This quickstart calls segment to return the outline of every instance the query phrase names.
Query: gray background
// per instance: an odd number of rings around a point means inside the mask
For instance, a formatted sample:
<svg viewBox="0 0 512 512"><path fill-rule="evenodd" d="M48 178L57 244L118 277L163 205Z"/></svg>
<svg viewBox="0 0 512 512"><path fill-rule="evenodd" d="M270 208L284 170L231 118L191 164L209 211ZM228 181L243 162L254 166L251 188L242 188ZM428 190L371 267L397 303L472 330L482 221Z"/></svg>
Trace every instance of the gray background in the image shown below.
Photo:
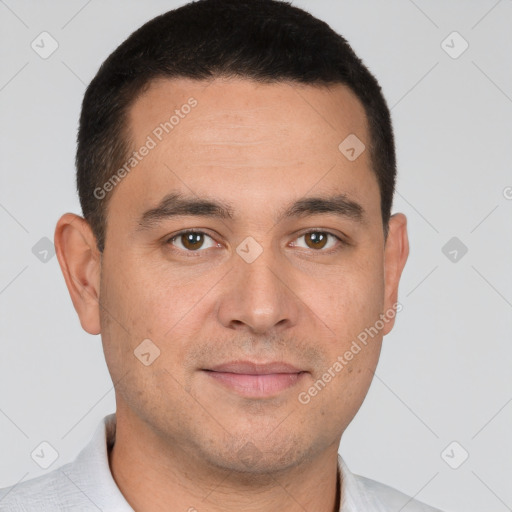
<svg viewBox="0 0 512 512"><path fill-rule="evenodd" d="M402 279L399 298L403 306L394 330L385 338L382 357L367 400L342 439L340 451L353 471L384 482L447 511L512 511L512 345L509 340L512 324L512 184L511 161L512 107L512 0L450 1L394 0L382 1L294 0L294 4L307 9L345 36L381 82L393 114L398 149L399 177L394 209L407 214L411 251ZM0 213L2 246L0 276L1 337L0 377L0 488L36 476L72 460L89 439L101 418L115 409L114 390L103 358L100 339L82 332L53 252L45 253L44 236L52 240L55 223L64 211L80 212L74 185L74 157L77 122L84 89L108 54L143 22L185 2L171 1L69 1L37 2L0 0L0 50L1 160ZM40 468L30 456L43 440L49 442L60 455L47 470ZM45 30L58 42L58 50L43 60L30 45ZM451 33L456 30L470 47L458 57L464 41ZM457 470L448 466L459 464L465 449L470 456ZM443 248L452 237L458 246ZM461 243L469 250L462 257Z"/></svg>

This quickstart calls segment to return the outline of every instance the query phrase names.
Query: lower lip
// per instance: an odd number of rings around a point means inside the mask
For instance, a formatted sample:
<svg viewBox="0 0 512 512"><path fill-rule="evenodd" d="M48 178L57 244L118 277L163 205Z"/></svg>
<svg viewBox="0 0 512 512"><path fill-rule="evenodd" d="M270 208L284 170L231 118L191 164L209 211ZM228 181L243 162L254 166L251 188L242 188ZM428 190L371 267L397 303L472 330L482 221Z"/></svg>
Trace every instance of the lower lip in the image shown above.
<svg viewBox="0 0 512 512"><path fill-rule="evenodd" d="M265 397L272 396L296 385L304 376L306 372L292 373L260 374L261 375L240 374L224 372L209 371L205 371L206 374L226 387L239 393L245 396L258 397Z"/></svg>

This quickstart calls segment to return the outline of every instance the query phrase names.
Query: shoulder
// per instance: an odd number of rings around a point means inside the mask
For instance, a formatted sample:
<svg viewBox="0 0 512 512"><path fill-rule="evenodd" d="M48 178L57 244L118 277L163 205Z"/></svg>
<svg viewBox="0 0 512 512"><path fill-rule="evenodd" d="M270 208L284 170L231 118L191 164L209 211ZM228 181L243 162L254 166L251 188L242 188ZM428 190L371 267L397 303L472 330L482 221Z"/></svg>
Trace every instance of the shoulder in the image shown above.
<svg viewBox="0 0 512 512"><path fill-rule="evenodd" d="M438 509L430 506L411 497L406 494L401 492L394 488L377 481L358 475L353 475L359 486L366 494L371 496L380 504L382 504L384 510L389 511L399 510L402 512L443 512Z"/></svg>
<svg viewBox="0 0 512 512"><path fill-rule="evenodd" d="M90 442L80 452L74 461L57 468L41 476L0 489L0 512L46 512L59 510L88 511L133 511L129 505L115 483L109 468L108 447L113 441L115 434L115 424L116 418L115 413L102 418Z"/></svg>
<svg viewBox="0 0 512 512"><path fill-rule="evenodd" d="M61 509L68 509L69 507L86 506L80 510L89 510L90 502L83 501L80 490L74 484L67 474L72 466L71 462L46 474L2 489L0 489L0 512L18 512L47 511Z"/></svg>

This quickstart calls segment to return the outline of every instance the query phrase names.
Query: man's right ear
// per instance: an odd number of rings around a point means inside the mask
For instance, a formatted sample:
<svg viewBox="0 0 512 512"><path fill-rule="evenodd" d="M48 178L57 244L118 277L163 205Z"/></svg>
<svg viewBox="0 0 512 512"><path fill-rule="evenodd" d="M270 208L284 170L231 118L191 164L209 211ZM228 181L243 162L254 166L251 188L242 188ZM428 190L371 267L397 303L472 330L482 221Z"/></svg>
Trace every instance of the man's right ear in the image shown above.
<svg viewBox="0 0 512 512"><path fill-rule="evenodd" d="M101 254L97 248L96 239L90 226L84 218L74 214L66 213L57 222L54 238L56 253L74 307L78 314L82 328L90 334L97 334L101 333L100 324L100 307L99 303L100 289Z"/></svg>

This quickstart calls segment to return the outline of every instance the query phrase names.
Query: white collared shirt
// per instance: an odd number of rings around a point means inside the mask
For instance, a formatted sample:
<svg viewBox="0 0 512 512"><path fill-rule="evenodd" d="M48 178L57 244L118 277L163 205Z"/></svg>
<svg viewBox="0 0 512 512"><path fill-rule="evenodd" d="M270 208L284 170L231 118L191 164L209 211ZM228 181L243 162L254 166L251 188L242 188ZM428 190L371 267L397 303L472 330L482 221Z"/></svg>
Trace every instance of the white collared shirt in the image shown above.
<svg viewBox="0 0 512 512"><path fill-rule="evenodd" d="M28 512L70 511L134 512L117 486L109 469L107 445L112 446L115 433L116 419L114 413L103 418L89 443L79 454L74 461L41 476L0 490L0 512ZM339 512L442 512L437 509L427 506L388 486L360 476L352 474L340 456L338 456L339 467L342 477L341 504Z"/></svg>

